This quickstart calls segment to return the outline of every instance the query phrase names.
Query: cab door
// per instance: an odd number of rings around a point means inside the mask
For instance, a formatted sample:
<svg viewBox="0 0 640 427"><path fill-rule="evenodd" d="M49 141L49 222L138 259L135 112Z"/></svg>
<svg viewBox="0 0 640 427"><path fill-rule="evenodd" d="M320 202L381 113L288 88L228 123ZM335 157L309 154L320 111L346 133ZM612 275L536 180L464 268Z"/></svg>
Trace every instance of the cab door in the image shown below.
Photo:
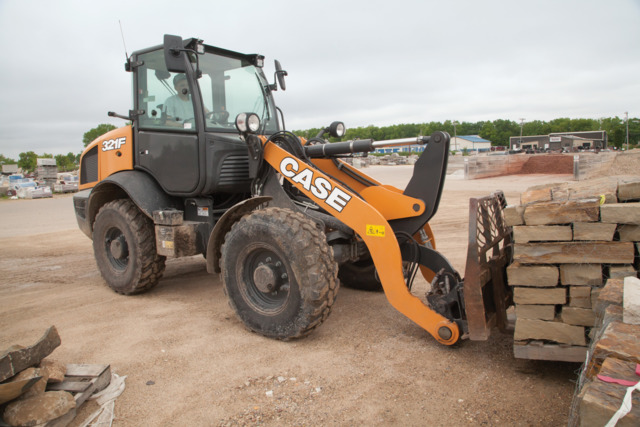
<svg viewBox="0 0 640 427"><path fill-rule="evenodd" d="M190 78L186 78L189 93L185 96L188 100L180 100L174 82L185 79L185 73L170 73L166 68L163 49L160 49L136 55L132 62L139 65L134 69L134 98L136 114L134 122L135 141L135 168L147 172L154 177L166 192L173 195L190 196L196 195L201 187L201 163L202 142L199 136L197 112L201 110L193 100L199 98L193 95L193 85ZM168 117L166 106L177 100L183 104L183 111L189 110L189 104L193 115L189 117ZM185 112L179 115L189 115Z"/></svg>

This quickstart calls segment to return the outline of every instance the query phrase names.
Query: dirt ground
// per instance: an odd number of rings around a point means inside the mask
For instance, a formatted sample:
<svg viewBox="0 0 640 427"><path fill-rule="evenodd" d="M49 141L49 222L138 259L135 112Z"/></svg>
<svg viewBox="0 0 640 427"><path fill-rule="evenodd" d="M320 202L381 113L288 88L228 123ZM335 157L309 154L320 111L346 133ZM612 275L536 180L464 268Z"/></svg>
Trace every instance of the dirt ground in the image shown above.
<svg viewBox="0 0 640 427"><path fill-rule="evenodd" d="M566 425L578 364L517 360L512 357L512 335L496 333L486 342L464 342L451 348L442 345L391 307L383 294L341 289L330 318L307 338L291 342L274 341L246 331L226 302L219 277L207 274L202 256L169 260L163 280L151 292L130 298L112 292L100 277L93 257L91 241L77 229L70 195L41 200L1 201L0 211L0 350L14 344L31 345L53 324L58 328L63 344L50 357L65 363L109 364L116 373L127 376L125 392L117 399L115 426L174 425ZM572 179L566 175L523 175L471 181L449 177L438 212L431 222L438 249L463 273L467 241L468 199L502 188L510 203L519 203L519 193L531 185ZM403 188L410 176L411 166L365 168L374 178ZM73 425L78 425L98 406L90 401L81 408Z"/></svg>

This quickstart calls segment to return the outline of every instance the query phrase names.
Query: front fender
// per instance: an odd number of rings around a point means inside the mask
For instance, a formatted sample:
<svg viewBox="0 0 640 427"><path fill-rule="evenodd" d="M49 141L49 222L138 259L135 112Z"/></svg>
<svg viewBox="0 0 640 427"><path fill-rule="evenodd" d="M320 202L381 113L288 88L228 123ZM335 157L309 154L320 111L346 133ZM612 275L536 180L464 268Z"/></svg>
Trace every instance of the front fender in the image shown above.
<svg viewBox="0 0 640 427"><path fill-rule="evenodd" d="M225 236L232 226L236 222L247 213L253 210L259 206L273 199L267 196L260 196L247 199L238 203L224 213L217 222L208 240L206 255L207 263L207 271L212 274L221 271L219 261L221 254L220 250Z"/></svg>

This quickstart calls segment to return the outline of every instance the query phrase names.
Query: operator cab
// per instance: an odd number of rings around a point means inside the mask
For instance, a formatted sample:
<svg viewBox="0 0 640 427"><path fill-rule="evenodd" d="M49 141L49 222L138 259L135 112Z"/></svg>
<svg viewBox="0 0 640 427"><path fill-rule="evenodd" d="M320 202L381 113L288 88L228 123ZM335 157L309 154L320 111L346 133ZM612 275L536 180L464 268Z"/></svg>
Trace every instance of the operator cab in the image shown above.
<svg viewBox="0 0 640 427"><path fill-rule="evenodd" d="M245 193L249 191L248 160L247 147L235 126L236 116L241 113L256 113L260 118L261 128L259 133L269 135L281 130L271 92L275 87L267 82L262 69L264 58L259 55L247 55L202 44L198 39L183 40L175 36L165 36L165 44L133 53L127 65L128 70L134 72L134 138L136 145L133 167L151 174L167 193L177 196L203 196L218 193Z"/></svg>

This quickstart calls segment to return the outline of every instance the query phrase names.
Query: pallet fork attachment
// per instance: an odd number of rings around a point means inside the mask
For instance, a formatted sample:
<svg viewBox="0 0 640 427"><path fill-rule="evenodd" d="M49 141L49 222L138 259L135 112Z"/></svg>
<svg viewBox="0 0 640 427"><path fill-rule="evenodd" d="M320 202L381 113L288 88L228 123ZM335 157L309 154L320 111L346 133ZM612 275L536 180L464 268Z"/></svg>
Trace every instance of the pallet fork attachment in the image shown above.
<svg viewBox="0 0 640 427"><path fill-rule="evenodd" d="M512 228L505 224L503 210L506 206L506 200L504 195L500 190L488 196L470 199L469 216L469 237L463 293L469 339L474 340L485 340L489 338L491 329L496 326L503 331L507 328L507 308L513 304L512 289L507 285L506 268L513 256L512 235Z"/></svg>

